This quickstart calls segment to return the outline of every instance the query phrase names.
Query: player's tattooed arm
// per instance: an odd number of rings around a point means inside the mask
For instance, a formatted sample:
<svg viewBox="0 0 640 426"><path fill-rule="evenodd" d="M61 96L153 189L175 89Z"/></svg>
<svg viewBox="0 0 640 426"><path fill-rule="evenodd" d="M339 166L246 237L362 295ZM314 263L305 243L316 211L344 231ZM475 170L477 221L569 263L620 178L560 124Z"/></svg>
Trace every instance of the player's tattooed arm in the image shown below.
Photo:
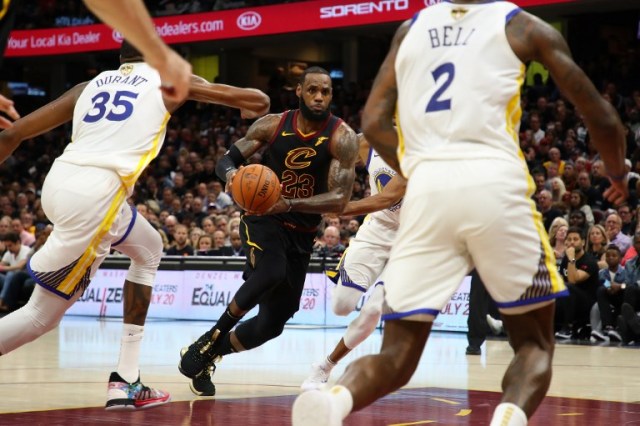
<svg viewBox="0 0 640 426"><path fill-rule="evenodd" d="M398 97L398 91L396 82L395 63L398 50L410 27L410 21L406 21L397 31L392 42L391 47L376 77L364 109L362 121L363 131L367 140L376 150L381 157L394 169L400 173L400 167L397 155L398 137L393 121Z"/></svg>
<svg viewBox="0 0 640 426"><path fill-rule="evenodd" d="M626 146L624 136L624 129L617 113L610 103L606 101L583 71L573 60L568 45L560 33L548 24L536 17L525 12L520 12L508 23L506 32L509 42L516 55L525 63L532 60L538 61L546 66L556 84L566 98L578 108L583 116L593 142L605 163L608 175L620 178L614 185L618 187L618 193L606 198L612 201L619 201L626 196L626 182L623 182L625 173L624 162Z"/></svg>
<svg viewBox="0 0 640 426"><path fill-rule="evenodd" d="M35 137L53 129L73 119L74 109L77 99L88 83L81 83L64 93L62 96L28 115L14 122L12 127L1 132L0 135L0 163L4 162L20 144L23 140Z"/></svg>
<svg viewBox="0 0 640 426"><path fill-rule="evenodd" d="M271 141L279 125L282 114L270 114L259 119L250 126L245 136L237 141L218 162L216 166L216 173L219 177L227 182L226 192L231 191L231 182L238 170L238 166L244 162L265 145Z"/></svg>
<svg viewBox="0 0 640 426"><path fill-rule="evenodd" d="M331 162L328 175L328 191L308 198L297 198L284 201L286 205L285 211L292 211L310 213L330 213L341 212L347 204L350 198L355 178L355 164L358 158L359 145L355 132L344 122L333 134L330 146L334 158ZM274 207L279 205L282 198Z"/></svg>

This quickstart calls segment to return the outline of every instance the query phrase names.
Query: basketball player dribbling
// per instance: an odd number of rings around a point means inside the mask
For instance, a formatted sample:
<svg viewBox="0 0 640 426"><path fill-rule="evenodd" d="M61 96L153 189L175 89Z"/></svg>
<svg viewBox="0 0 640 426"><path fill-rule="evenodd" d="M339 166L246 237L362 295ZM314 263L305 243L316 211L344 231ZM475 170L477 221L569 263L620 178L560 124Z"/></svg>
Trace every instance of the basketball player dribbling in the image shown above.
<svg viewBox="0 0 640 426"><path fill-rule="evenodd" d="M300 108L279 114L268 115L255 122L249 129L245 137L236 142L217 164L216 171L220 178L232 184L238 167L261 148L267 147L262 163L274 171L282 184L282 195L276 204L262 216L243 215L240 231L247 260L243 283L224 313L213 327L187 348L182 349L179 371L191 379L190 389L198 395L209 396L215 394L215 387L211 381L217 358L228 354L255 348L281 334L287 321L298 311L314 240L322 213L341 211L349 201L355 176L355 164L358 154L356 133L340 119L331 114L332 84L328 72L320 67L310 67L304 71L296 88ZM261 308L256 316L247 320L231 331L243 316L257 305Z"/></svg>
<svg viewBox="0 0 640 426"><path fill-rule="evenodd" d="M328 275L337 282L331 294L333 312L338 315L347 315L355 310L362 295L367 292L371 285L375 285L369 297L363 305L358 316L350 323L344 336L329 355L322 361L312 364L312 372L300 387L304 391L322 388L329 378L331 371L335 365L374 331L381 318L384 295L384 277L382 277L398 229L400 209L400 203L406 188L406 180L387 165L370 146L362 134L359 134L359 154L369 173L371 196L360 200L349 202L341 215L360 215L373 213L367 216L355 235L350 241L349 247L342 256L337 271L328 271Z"/></svg>
<svg viewBox="0 0 640 426"><path fill-rule="evenodd" d="M364 135L388 164L408 178L398 233L386 270L385 299L388 309L380 354L364 357L351 364L332 390L301 393L293 407L293 425L340 425L349 412L360 409L406 384L416 369L434 319L471 268L475 266L499 308L515 355L502 380L503 396L493 415L491 426L525 426L542 401L550 384L554 342L553 325L555 298L566 294L540 215L530 197L535 189L519 147L520 93L527 61L537 60L547 67L557 86L583 114L592 139L605 162L612 185L604 195L614 204L627 198L627 182L624 165L625 143L623 128L615 110L607 103L572 59L565 41L555 29L509 2L466 1L454 0L428 7L399 28L377 76L363 114ZM393 126L393 116L397 112L398 133Z"/></svg>
<svg viewBox="0 0 640 426"><path fill-rule="evenodd" d="M140 347L154 279L162 256L163 246L160 236L144 217L126 202L143 170L156 156L161 148L170 114L183 103L166 100L159 89L160 74L144 62L141 53L125 41L121 49L121 66L116 70L103 72L89 82L77 85L56 100L15 122L13 127L0 133L0 162L5 161L23 140L32 138L73 119L72 140L61 156L57 158L47 176L42 189L42 207L54 227L46 243L29 260L26 268L37 284L29 301L25 306L0 319L0 355L6 354L35 339L57 326L68 308L76 301L87 287L101 263L112 247L131 258L131 263L124 286L124 325L118 366L109 379L106 408L112 410L126 410L156 406L170 401L170 394L142 385L138 369ZM268 112L269 98L261 91L208 83L199 77L192 76L189 94L190 99L240 108L244 117L255 118Z"/></svg>

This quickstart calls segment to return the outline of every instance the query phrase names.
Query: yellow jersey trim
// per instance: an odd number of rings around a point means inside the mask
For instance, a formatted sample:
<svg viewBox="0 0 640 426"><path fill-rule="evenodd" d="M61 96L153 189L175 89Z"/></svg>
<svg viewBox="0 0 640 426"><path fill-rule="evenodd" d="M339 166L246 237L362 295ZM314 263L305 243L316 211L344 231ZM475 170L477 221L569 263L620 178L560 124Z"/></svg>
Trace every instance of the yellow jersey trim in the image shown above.
<svg viewBox="0 0 640 426"><path fill-rule="evenodd" d="M152 142L152 146L149 151L142 156L138 163L134 172L128 175L120 177L123 183L127 189L131 189L135 184L141 173L146 167L158 154L160 145L160 138L164 131L171 116L168 112L165 115L162 123Z"/></svg>

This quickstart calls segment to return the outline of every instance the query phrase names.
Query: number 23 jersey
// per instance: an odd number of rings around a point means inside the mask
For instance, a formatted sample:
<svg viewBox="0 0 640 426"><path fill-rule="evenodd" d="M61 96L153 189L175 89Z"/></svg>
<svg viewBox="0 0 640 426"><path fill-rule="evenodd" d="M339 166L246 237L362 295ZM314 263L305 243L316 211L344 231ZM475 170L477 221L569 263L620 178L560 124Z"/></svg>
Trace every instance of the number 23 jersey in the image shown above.
<svg viewBox="0 0 640 426"><path fill-rule="evenodd" d="M521 10L510 2L495 2L480 4L455 4L444 2L424 9L415 16L411 26L397 52L395 67L398 90L398 111L400 142L398 152L404 174L410 176L416 165L423 160L451 160L485 158L517 159L520 151L518 137L521 113L520 102L520 89L524 76L525 67L512 50L507 39L505 28L510 19Z"/></svg>
<svg viewBox="0 0 640 426"><path fill-rule="evenodd" d="M103 72L89 82L77 100L74 111L72 135L72 140L58 160L78 165L99 167L112 170L118 174L130 194L142 170L157 156L165 137L166 127L170 115L165 106L159 89L161 82L158 72L144 62L122 64L119 69Z"/></svg>

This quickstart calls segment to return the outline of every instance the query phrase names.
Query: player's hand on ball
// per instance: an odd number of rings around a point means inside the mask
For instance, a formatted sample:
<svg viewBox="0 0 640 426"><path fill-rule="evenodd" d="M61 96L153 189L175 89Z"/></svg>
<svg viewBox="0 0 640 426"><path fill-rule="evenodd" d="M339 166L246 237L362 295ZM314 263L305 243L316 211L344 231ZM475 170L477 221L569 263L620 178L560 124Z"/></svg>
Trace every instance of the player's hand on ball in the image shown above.
<svg viewBox="0 0 640 426"><path fill-rule="evenodd" d="M239 168L231 171L227 174L227 179L225 187L225 192L231 194L232 188L232 183L234 178L237 174L239 170L240 169L244 167L242 164Z"/></svg>
<svg viewBox="0 0 640 426"><path fill-rule="evenodd" d="M270 208L261 215L263 215L276 214L290 212L290 200L284 198L284 197L280 196L279 200Z"/></svg>

